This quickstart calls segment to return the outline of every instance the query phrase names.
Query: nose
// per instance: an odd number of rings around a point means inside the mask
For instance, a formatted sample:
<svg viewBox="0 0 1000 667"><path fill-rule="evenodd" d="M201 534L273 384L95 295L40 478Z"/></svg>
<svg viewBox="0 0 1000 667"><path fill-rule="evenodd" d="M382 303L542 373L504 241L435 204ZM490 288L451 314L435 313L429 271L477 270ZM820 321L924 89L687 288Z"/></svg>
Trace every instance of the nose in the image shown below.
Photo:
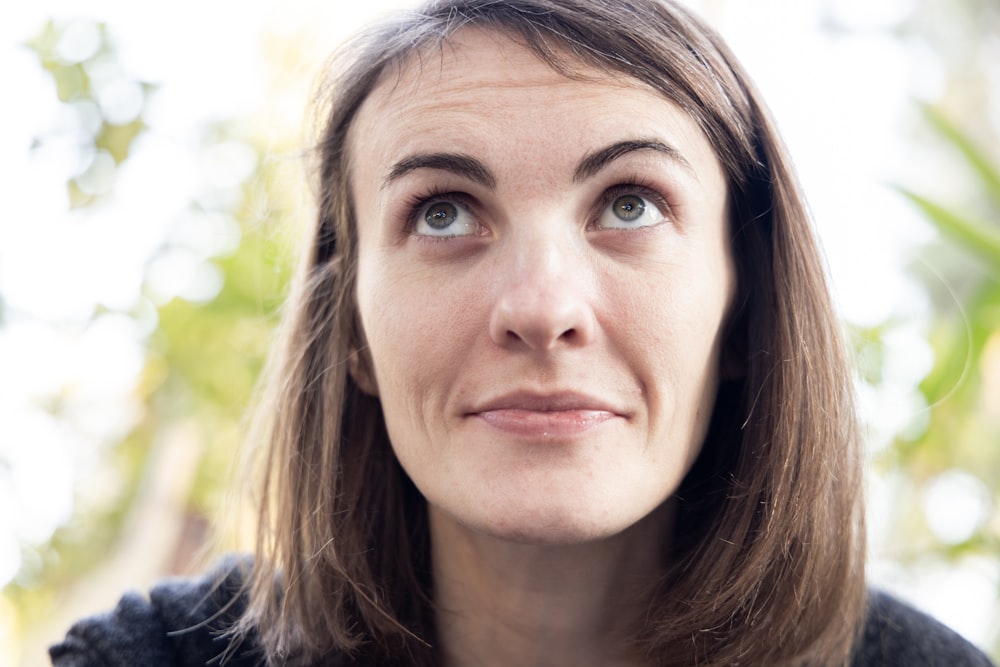
<svg viewBox="0 0 1000 667"><path fill-rule="evenodd" d="M490 317L490 336L497 345L507 348L523 347L535 351L550 351L561 345L582 346L593 340L596 329L596 320L591 301L591 271L570 240L555 238L542 240L535 237L511 251L509 261L500 262L496 268L501 274L498 291Z"/></svg>

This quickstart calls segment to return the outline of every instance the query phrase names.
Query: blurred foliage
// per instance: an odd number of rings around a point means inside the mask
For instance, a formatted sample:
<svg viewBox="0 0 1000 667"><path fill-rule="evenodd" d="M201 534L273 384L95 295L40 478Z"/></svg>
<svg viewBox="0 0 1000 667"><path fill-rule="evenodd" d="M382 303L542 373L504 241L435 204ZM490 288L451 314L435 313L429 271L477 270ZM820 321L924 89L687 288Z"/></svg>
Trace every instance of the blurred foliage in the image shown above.
<svg viewBox="0 0 1000 667"><path fill-rule="evenodd" d="M1000 386L1000 163L986 154L968 135L937 109L927 105L923 115L944 141L963 157L971 179L977 183L980 196L976 206L990 212L984 220L963 210L969 206L943 204L901 187L900 191L939 229L944 242L960 252L956 255L939 254L942 273L926 271L926 264L915 267L936 299L936 317L929 336L935 355L935 365L919 386L932 415L927 427L920 436L911 440L899 439L891 453L891 466L904 467L922 481L942 470L959 467L980 478L990 490L1000 488L1000 398L994 394ZM965 543L951 546L945 551L954 558L972 550L1000 554L1000 525L987 523Z"/></svg>
<svg viewBox="0 0 1000 667"><path fill-rule="evenodd" d="M934 317L926 337L934 353L934 366L918 385L927 409L914 419L917 426L897 435L892 445L874 461L884 474L905 472L895 493L889 540L893 559L903 563L919 564L937 560L955 564L983 556L996 567L1000 557L1000 389L1000 163L937 107L923 106L923 116L943 144L960 156L979 195L970 203L944 203L904 188L897 188L938 230L941 238L912 269L933 299ZM970 491L982 491L974 529L958 542L936 534L926 514L933 499L927 494L935 482L957 472L978 483ZM880 328L862 334L861 353L875 359L866 381L876 383L883 350ZM1000 660L1000 632L994 617L992 657ZM953 521L965 521L966 517L952 516Z"/></svg>
<svg viewBox="0 0 1000 667"><path fill-rule="evenodd" d="M921 171L962 186L935 190L931 181L918 188L899 186L896 190L937 229L939 239L925 247L910 269L931 300L932 316L924 335L933 353L933 366L916 387L925 406L874 460L875 467L892 485L892 503L886 547L892 560L916 570L942 562L952 567L970 563L985 575L984 584L1000 572L1000 127L996 123L995 77L1000 73L996 37L1000 30L1000 6L993 0L922 0L908 19L896 30L899 37L933 53L941 77L931 102L921 102L912 135L933 150L921 157ZM954 524L973 524L968 531L945 536L934 530L931 505L942 500L932 494L937 481L957 478L972 482L962 491L974 497L976 506L944 503L943 512L968 511L971 516L951 516ZM889 322L859 335L863 380L876 386L882 380L880 369L887 354L885 333L895 323ZM1000 604L994 603L994 615L988 623L992 637L992 657L1000 662ZM992 597L1000 601L1000 589Z"/></svg>
<svg viewBox="0 0 1000 667"><path fill-rule="evenodd" d="M52 75L58 98L76 113L79 124L90 131L90 146L81 148L81 152L90 152L92 157L86 168L67 182L71 205L78 208L92 204L108 189L101 183L94 183L95 177L100 180L103 174L93 174L103 166L97 156L109 155L117 167L128 158L133 142L147 127L138 113L131 119L120 119L103 112L99 98L99 83L113 77L120 79L126 78L105 25L97 24L99 40L92 51L80 60L68 59L59 52L60 41L65 35L70 24L50 20L28 45L39 57L42 67ZM128 80L142 97L137 110L141 110L155 86L148 82Z"/></svg>
<svg viewBox="0 0 1000 667"><path fill-rule="evenodd" d="M160 574L198 568L199 552L213 540L204 527L214 523L230 484L239 448L244 416L271 340L289 276L289 234L295 225L286 220L298 206L298 193L288 191L283 171L289 163L263 160L264 146L249 124L236 120L202 128L201 152L222 144L240 143L249 147L256 160L247 179L224 192L212 191L189 203L190 215L221 214L239 222L239 247L207 259L222 278L220 291L206 303L176 297L156 305L156 327L145 343L145 366L133 393L143 409L138 424L106 454L108 490L98 503L79 502L74 519L55 533L49 544L27 553L19 576L3 589L2 602L14 608L15 634L27 634L45 626L78 585L109 564L137 526L154 519L141 516L143 491L160 477L177 473L178 468L161 468L162 453L176 445L168 435L180 433L194 443L195 464L179 470L186 479L163 480L166 484L189 490L182 517L183 531ZM72 208L102 205L113 195L116 170L130 158L136 139L148 130L143 115L154 84L128 80L144 95L139 114L123 123L105 113L95 71L128 79L106 25L98 25L100 43L81 61L66 60L56 49L69 24L50 21L28 46L37 54L40 64L52 77L59 98L84 130L80 154L85 157L83 170L67 182ZM104 154L112 160L96 187L91 172ZM185 242L167 237L157 253L162 256ZM149 315L139 303L126 315L138 321ZM146 286L145 307L157 299ZM49 628L47 642L66 628ZM164 554L141 554L158 563ZM45 143L45 136L36 138L36 146ZM102 308L97 306L92 317L100 316Z"/></svg>

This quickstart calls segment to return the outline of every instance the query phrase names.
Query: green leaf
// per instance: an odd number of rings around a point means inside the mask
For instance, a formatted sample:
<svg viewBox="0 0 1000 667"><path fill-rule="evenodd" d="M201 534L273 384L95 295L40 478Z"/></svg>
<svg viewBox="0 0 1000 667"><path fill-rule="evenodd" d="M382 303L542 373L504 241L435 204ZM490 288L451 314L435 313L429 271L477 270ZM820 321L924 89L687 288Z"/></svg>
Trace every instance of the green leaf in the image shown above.
<svg viewBox="0 0 1000 667"><path fill-rule="evenodd" d="M968 135L961 130L939 110L929 105L924 105L922 109L925 116L938 132L963 154L969 165L985 187L985 192L996 207L1000 208L1000 165L994 164L991 160Z"/></svg>
<svg viewBox="0 0 1000 667"><path fill-rule="evenodd" d="M903 188L896 189L915 204L942 233L956 241L968 250L985 261L993 274L1000 275L1000 232L991 225L966 218L922 196Z"/></svg>

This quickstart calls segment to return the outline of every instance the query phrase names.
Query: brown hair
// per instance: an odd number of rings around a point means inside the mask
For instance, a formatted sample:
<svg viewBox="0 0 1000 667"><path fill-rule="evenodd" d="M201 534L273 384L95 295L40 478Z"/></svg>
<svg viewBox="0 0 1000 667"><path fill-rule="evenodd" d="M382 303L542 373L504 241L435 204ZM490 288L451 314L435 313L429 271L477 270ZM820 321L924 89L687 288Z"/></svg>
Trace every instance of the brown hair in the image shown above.
<svg viewBox="0 0 1000 667"><path fill-rule="evenodd" d="M262 408L265 473L256 562L243 630L253 629L274 662L314 661L343 651L362 664L436 664L425 502L406 476L392 452L378 400L364 393L349 373L364 345L354 298L357 245L346 137L358 108L386 72L443 45L456 30L469 25L517 39L559 72L572 77L579 63L632 77L658 91L693 117L716 151L728 177L732 241L739 295L727 335L743 366L742 378L722 383L703 451L677 492L676 547L635 641L640 654L660 665L845 665L864 612L864 547L860 444L852 398L851 377L825 282L824 269L803 200L784 149L757 92L722 40L697 18L668 0L439 0L365 33L345 47L324 98L324 122L320 141L318 218L297 287L289 302L284 340Z"/></svg>

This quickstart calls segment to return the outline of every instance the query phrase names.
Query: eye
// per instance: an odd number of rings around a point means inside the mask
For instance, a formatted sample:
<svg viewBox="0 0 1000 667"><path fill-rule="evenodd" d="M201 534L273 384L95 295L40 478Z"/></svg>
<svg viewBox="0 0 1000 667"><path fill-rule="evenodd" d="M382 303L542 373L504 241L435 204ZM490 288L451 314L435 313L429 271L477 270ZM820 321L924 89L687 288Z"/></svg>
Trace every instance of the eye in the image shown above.
<svg viewBox="0 0 1000 667"><path fill-rule="evenodd" d="M627 229L652 226L663 222L667 219L664 211L666 207L656 200L660 199L637 189L633 187L615 187L608 191L603 198L603 206L597 219L593 226L600 229Z"/></svg>
<svg viewBox="0 0 1000 667"><path fill-rule="evenodd" d="M457 197L439 196L416 207L412 228L414 234L423 236L450 237L469 236L477 233L479 225L470 211Z"/></svg>

